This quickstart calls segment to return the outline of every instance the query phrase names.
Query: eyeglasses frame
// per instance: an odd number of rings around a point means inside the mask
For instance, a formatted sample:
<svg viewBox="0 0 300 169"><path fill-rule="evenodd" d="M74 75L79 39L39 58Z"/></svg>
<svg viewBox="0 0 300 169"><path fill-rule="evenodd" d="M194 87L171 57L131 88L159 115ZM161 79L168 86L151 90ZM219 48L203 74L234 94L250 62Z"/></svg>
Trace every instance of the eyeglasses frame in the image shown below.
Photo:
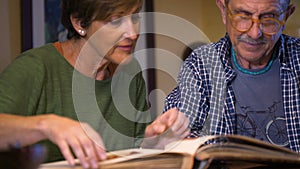
<svg viewBox="0 0 300 169"><path fill-rule="evenodd" d="M257 19L250 16L249 16L242 14L232 14L232 12L229 8L227 3L225 6L225 7L230 20L230 22L232 26L233 27L238 31L242 33L249 31L253 26L254 23L258 23L259 25L260 30L265 34L268 35L273 35L279 32L280 28L285 24L286 20L286 13L283 20L281 21L275 18L269 18ZM240 30L236 28L233 24L233 20L232 18L236 16L243 16L247 17L252 20L252 23L250 27L246 30ZM262 20L272 20L278 23L279 23L280 27L279 27L278 31L271 33L267 33L262 30L261 25ZM288 7L287 9L283 10L278 16L280 16L287 11Z"/></svg>

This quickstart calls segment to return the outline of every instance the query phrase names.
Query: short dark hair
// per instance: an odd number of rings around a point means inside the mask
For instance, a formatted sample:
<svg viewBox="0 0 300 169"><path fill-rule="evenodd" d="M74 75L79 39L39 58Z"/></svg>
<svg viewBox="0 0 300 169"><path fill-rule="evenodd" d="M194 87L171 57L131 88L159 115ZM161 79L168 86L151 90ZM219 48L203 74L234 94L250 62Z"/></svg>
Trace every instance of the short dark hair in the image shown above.
<svg viewBox="0 0 300 169"><path fill-rule="evenodd" d="M61 6L62 8L62 16L61 21L62 23L68 31L68 35L67 38L70 39L74 37L75 38L79 38L80 36L75 29L74 29L70 19L70 16L72 16L80 20L81 20L81 25L84 29L85 28L89 27L91 23L95 20L102 20L104 21L109 18L112 14L120 12L125 14L130 11L133 7L138 6L138 8L142 8L142 4L143 0L62 0Z"/></svg>

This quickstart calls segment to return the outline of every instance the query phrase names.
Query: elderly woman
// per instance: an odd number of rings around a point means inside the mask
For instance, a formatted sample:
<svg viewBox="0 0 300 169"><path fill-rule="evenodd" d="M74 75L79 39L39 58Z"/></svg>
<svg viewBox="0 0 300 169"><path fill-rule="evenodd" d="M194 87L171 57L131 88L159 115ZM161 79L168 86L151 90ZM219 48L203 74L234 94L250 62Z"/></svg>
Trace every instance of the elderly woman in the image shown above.
<svg viewBox="0 0 300 169"><path fill-rule="evenodd" d="M189 134L187 118L181 113L174 109L160 116L152 123L147 108L145 84L137 61L131 56L136 45L140 25L139 12L142 6L142 0L62 0L62 22L68 30L68 41L51 43L38 48L32 49L21 54L0 76L0 130L0 148L4 150L17 145L22 147L40 142L48 149L47 162L67 159L70 165L74 165L74 156L79 159L84 168L97 168L97 161L105 159L105 151L136 147L159 148L170 141L184 138ZM164 132L169 134L159 135ZM149 137L143 140L144 136Z"/></svg>

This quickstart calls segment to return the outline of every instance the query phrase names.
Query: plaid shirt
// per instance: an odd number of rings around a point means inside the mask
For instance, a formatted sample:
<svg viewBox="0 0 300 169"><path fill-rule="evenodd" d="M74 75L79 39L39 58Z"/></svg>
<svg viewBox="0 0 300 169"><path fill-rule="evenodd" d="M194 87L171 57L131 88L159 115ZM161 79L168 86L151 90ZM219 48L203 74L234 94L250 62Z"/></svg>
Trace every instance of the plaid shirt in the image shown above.
<svg viewBox="0 0 300 169"><path fill-rule="evenodd" d="M190 119L191 137L197 137L210 134L236 134L235 97L231 83L236 75L232 67L230 59L231 55L231 43L228 34L218 42L202 46L196 49L183 64L178 77L178 86L167 96L165 104L165 111L176 106L182 112L186 114ZM286 35L282 35L279 41L279 56L281 65L280 68L280 76L282 88L283 104L285 113L288 136L290 143L290 149L300 152L300 78L300 40Z"/></svg>

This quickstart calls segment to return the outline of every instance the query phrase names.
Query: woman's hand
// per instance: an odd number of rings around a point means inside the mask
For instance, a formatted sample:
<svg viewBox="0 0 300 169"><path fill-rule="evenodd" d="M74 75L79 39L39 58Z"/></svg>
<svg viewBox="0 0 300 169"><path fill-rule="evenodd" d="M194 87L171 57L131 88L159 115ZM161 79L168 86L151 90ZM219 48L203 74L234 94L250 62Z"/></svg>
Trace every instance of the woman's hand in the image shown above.
<svg viewBox="0 0 300 169"><path fill-rule="evenodd" d="M188 127L189 123L189 119L182 113L180 112L175 108L173 108L161 115L153 122L148 126L147 127L145 131L145 137L141 145L142 148L152 148L163 149L166 144L186 138L190 133L190 129Z"/></svg>
<svg viewBox="0 0 300 169"><path fill-rule="evenodd" d="M45 115L41 121L40 119L39 126L43 134L44 134L46 138L50 140L54 143L58 145L63 155L70 165L75 165L74 157L71 152L71 149L79 160L81 164L84 168L98 168L98 161L106 159L106 153L104 145L102 140L98 133L91 128L88 124L72 120L71 119L55 115Z"/></svg>

